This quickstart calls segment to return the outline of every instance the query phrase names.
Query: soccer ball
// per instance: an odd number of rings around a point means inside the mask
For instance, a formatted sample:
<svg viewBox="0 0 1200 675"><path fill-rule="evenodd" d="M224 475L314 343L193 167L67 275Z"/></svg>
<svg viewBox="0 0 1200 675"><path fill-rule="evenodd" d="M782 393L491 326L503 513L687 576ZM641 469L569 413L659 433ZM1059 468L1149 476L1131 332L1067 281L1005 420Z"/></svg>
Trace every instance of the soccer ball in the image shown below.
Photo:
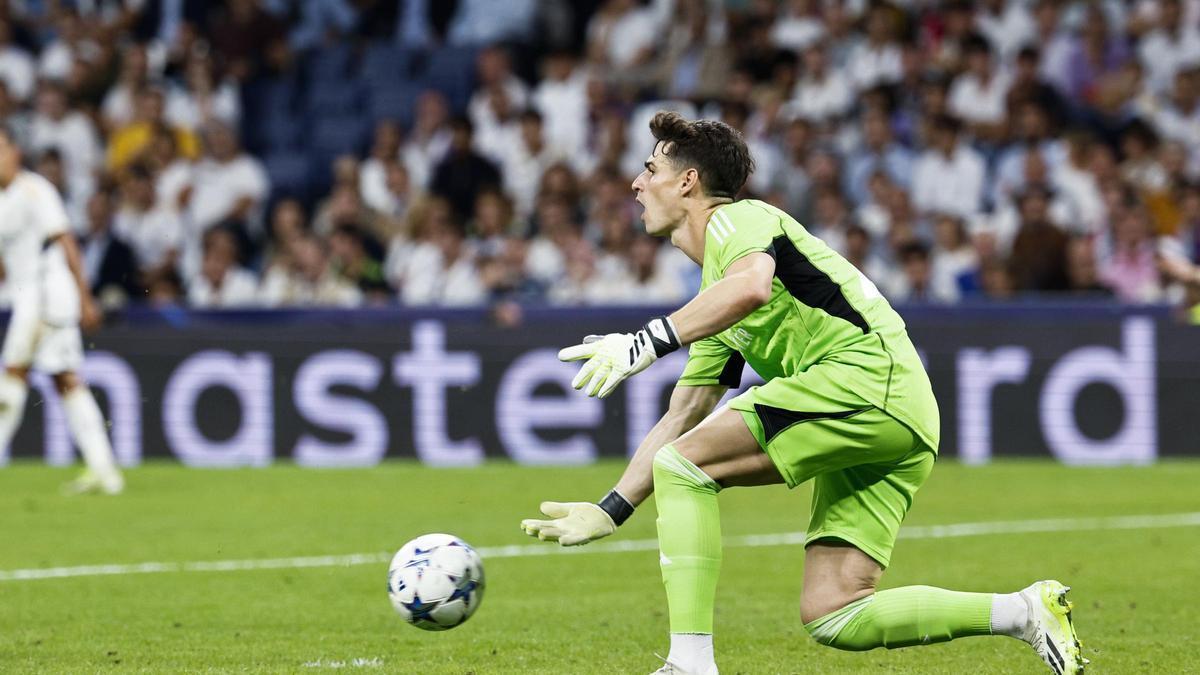
<svg viewBox="0 0 1200 675"><path fill-rule="evenodd" d="M409 541L393 557L388 570L388 594L394 608L409 623L424 630L439 631L455 627L466 621L478 609L484 590L484 578L481 558L467 543L449 534L426 534Z"/></svg>

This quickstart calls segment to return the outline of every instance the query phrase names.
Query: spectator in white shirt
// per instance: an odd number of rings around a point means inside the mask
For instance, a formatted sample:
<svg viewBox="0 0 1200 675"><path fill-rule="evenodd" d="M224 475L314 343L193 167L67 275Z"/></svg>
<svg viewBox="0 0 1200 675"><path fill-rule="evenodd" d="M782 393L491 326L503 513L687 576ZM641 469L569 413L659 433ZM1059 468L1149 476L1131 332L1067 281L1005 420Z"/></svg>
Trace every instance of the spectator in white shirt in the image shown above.
<svg viewBox="0 0 1200 675"><path fill-rule="evenodd" d="M402 137L399 126L393 120L382 120L376 125L369 155L361 164L359 171L359 191L365 204L370 208L382 212L390 212L393 206L387 186L387 170L389 165L397 162Z"/></svg>
<svg viewBox="0 0 1200 675"><path fill-rule="evenodd" d="M982 157L965 142L960 141L960 121L950 116L939 116L933 121L930 147L917 159L914 169L912 188L913 203L923 213L944 212L968 219L982 209L985 174L985 163Z"/></svg>
<svg viewBox="0 0 1200 675"><path fill-rule="evenodd" d="M628 271L619 299L624 304L674 305L685 300L688 289L685 288L681 277L660 263L661 240L640 233L633 238L628 250Z"/></svg>
<svg viewBox="0 0 1200 675"><path fill-rule="evenodd" d="M1178 0L1162 0L1158 5L1157 28L1141 38L1138 47L1138 55L1147 75L1146 80L1149 91L1158 94L1167 91L1174 81L1175 74L1183 68L1200 64L1200 32L1195 25L1189 25L1183 20L1182 3Z"/></svg>
<svg viewBox="0 0 1200 675"><path fill-rule="evenodd" d="M68 7L60 8L54 40L41 49L38 60L38 73L41 78L61 81L67 79L77 59L91 61L99 55L100 49L85 33L83 24L75 9Z"/></svg>
<svg viewBox="0 0 1200 675"><path fill-rule="evenodd" d="M532 213L544 173L553 164L570 159L569 155L560 148L549 144L545 141L541 114L533 110L528 110L520 115L519 133L501 159L501 165L505 189L513 199L518 217L526 218Z"/></svg>
<svg viewBox="0 0 1200 675"><path fill-rule="evenodd" d="M183 225L177 213L161 205L156 197L154 177L144 165L134 164L124 175L121 182L121 202L114 219L114 232L133 246L140 268L153 272L162 268L174 266L182 246L183 236Z"/></svg>
<svg viewBox="0 0 1200 675"><path fill-rule="evenodd" d="M213 61L207 53L199 52L188 56L184 74L184 86L172 88L168 96L165 114L167 119L174 125L193 130L200 128L211 122L220 122L234 127L239 122L241 113L241 100L236 86L229 80L218 80Z"/></svg>
<svg viewBox="0 0 1200 675"><path fill-rule="evenodd" d="M323 242L317 237L310 234L302 234L289 240L286 245L287 252L266 274L260 290L260 297L263 304L273 307L285 306L318 307L322 306L351 307L361 303L362 295L356 286L339 275L330 265L328 252Z"/></svg>
<svg viewBox="0 0 1200 675"><path fill-rule="evenodd" d="M804 51L823 37L826 31L819 12L818 3L813 0L788 0L783 3L784 9L775 22L771 32L772 41L776 47L797 52Z"/></svg>
<svg viewBox="0 0 1200 675"><path fill-rule="evenodd" d="M830 68L826 44L818 41L807 48L803 56L803 76L797 83L788 106L796 115L815 122L824 122L835 121L851 109L854 102L854 86L841 69Z"/></svg>
<svg viewBox="0 0 1200 675"><path fill-rule="evenodd" d="M853 85L857 91L863 91L881 83L890 83L898 81L902 75L901 51L895 40L895 10L885 5L872 6L868 12L866 20L867 39L859 44L851 51L847 65L848 73Z"/></svg>
<svg viewBox="0 0 1200 675"><path fill-rule="evenodd" d="M13 97L20 101L26 101L33 92L35 81L35 68L33 59L27 51L13 42L12 26L7 18L0 18L0 80L3 80Z"/></svg>
<svg viewBox="0 0 1200 675"><path fill-rule="evenodd" d="M475 252L471 243L467 241L462 226L453 220L438 221L430 235L430 241L414 252L409 276L400 291L400 298L405 305L473 306L483 304L487 298L487 291L479 274Z"/></svg>
<svg viewBox="0 0 1200 675"><path fill-rule="evenodd" d="M547 141L574 153L583 151L585 142L589 134L588 103L588 76L586 70L577 64L573 55L568 52L554 52L547 56L542 63L542 78L535 87L530 99L533 106L542 114Z"/></svg>
<svg viewBox="0 0 1200 675"><path fill-rule="evenodd" d="M490 47L481 51L478 57L476 67L477 78L476 87L468 106L468 114L475 128L477 138L481 139L492 135L507 122L506 116L495 109L496 90L503 91L508 110L519 111L526 108L529 94L528 87L512 73L511 59L507 51L499 47Z"/></svg>
<svg viewBox="0 0 1200 675"><path fill-rule="evenodd" d="M1020 48L1029 43L1034 36L1036 28L1033 17L1025 0L985 0L975 18L976 27L989 41L1001 63L1008 64Z"/></svg>
<svg viewBox="0 0 1200 675"><path fill-rule="evenodd" d="M436 166L441 162L450 146L451 138L449 106L444 96L435 90L427 90L420 95L417 101L415 119L413 126L402 148L402 158L414 185L423 190L428 190Z"/></svg>
<svg viewBox="0 0 1200 675"><path fill-rule="evenodd" d="M188 214L195 230L202 231L215 224L229 220L243 221L253 230L257 229L261 208L269 190L268 177L259 160L243 151L233 130L222 123L212 123L205 129L204 138L205 156L195 165Z"/></svg>
<svg viewBox="0 0 1200 675"><path fill-rule="evenodd" d="M101 106L102 125L111 131L119 128L132 121L134 114L136 93L143 90L148 83L149 70L148 59L145 47L137 43L130 43L122 47L120 54L120 68L117 81L108 89Z"/></svg>
<svg viewBox="0 0 1200 675"><path fill-rule="evenodd" d="M996 142L1001 140L1006 130L1006 99L1011 79L1010 75L997 69L991 48L982 37L973 34L964 44L966 70L956 78L950 89L948 103L951 112L965 122L972 135L982 140Z"/></svg>
<svg viewBox="0 0 1200 675"><path fill-rule="evenodd" d="M659 36L659 28L654 11L649 8L638 7L634 0L607 0L589 21L587 31L587 48L590 61L611 68L614 74L646 64L654 54L654 45Z"/></svg>
<svg viewBox="0 0 1200 675"><path fill-rule="evenodd" d="M203 308L222 308L243 307L256 304L258 299L258 284L253 274L240 266L237 238L233 233L223 227L214 227L206 232L203 238L203 254L199 272L189 285L189 303L193 306Z"/></svg>
<svg viewBox="0 0 1200 675"><path fill-rule="evenodd" d="M84 113L70 109L65 91L60 84L48 81L41 83L38 94L37 109L32 122L30 143L35 153L51 148L56 148L62 157L72 191L82 198L91 194L94 186L94 173L99 166L102 154L99 138L92 122Z"/></svg>

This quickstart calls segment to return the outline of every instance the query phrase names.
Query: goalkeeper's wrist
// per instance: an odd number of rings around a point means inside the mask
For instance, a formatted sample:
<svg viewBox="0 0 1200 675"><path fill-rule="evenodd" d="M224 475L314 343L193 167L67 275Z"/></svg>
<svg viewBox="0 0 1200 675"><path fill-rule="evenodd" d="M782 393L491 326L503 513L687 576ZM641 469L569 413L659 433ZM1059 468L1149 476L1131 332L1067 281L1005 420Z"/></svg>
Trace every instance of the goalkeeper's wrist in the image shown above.
<svg viewBox="0 0 1200 675"><path fill-rule="evenodd" d="M624 522L633 514L635 507L622 495L614 489L609 491L597 504L599 508L609 515L615 525L619 527Z"/></svg>
<svg viewBox="0 0 1200 675"><path fill-rule="evenodd" d="M674 325L669 316L664 315L653 318L644 325L643 329L649 337L655 353L656 358L660 358L679 349L682 345Z"/></svg>

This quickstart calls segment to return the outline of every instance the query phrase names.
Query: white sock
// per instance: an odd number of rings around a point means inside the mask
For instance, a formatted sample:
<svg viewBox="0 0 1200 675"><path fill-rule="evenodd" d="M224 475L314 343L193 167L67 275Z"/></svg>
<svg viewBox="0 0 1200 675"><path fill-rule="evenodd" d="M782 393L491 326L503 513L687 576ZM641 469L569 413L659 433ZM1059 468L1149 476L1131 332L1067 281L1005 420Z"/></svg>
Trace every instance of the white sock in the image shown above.
<svg viewBox="0 0 1200 675"><path fill-rule="evenodd" d="M994 594L990 620L992 633L998 635L1005 635L1024 640L1024 633L1029 621L1029 606L1019 593L1014 593L1004 594Z"/></svg>
<svg viewBox="0 0 1200 675"><path fill-rule="evenodd" d="M9 445L22 420L28 391L28 385L23 379L15 377L5 372L0 374L0 465L5 464L9 456Z"/></svg>
<svg viewBox="0 0 1200 675"><path fill-rule="evenodd" d="M715 663L714 659L713 638L712 634L688 633L670 633L671 642L668 660L688 673L707 673Z"/></svg>
<svg viewBox="0 0 1200 675"><path fill-rule="evenodd" d="M62 399L69 430L89 469L103 479L117 474L113 453L102 414L90 390L85 386L76 386L65 394Z"/></svg>

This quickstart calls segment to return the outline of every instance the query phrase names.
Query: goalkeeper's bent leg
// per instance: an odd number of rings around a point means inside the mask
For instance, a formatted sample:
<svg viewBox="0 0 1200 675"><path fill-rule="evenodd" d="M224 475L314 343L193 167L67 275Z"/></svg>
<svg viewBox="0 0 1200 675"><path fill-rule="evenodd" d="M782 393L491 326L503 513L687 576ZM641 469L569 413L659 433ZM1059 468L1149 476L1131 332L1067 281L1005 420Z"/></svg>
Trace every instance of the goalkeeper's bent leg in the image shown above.
<svg viewBox="0 0 1200 675"><path fill-rule="evenodd" d="M670 629L672 633L712 633L715 596L722 554L718 501L719 485L669 444L656 453L653 465L654 492L659 516L657 520L660 548L660 564L669 604Z"/></svg>
<svg viewBox="0 0 1200 675"><path fill-rule="evenodd" d="M962 637L993 634L993 600L998 597L990 593L957 592L928 586L909 586L874 593L806 624L805 629L820 643L842 650L861 651L878 647L895 648L943 642Z"/></svg>

